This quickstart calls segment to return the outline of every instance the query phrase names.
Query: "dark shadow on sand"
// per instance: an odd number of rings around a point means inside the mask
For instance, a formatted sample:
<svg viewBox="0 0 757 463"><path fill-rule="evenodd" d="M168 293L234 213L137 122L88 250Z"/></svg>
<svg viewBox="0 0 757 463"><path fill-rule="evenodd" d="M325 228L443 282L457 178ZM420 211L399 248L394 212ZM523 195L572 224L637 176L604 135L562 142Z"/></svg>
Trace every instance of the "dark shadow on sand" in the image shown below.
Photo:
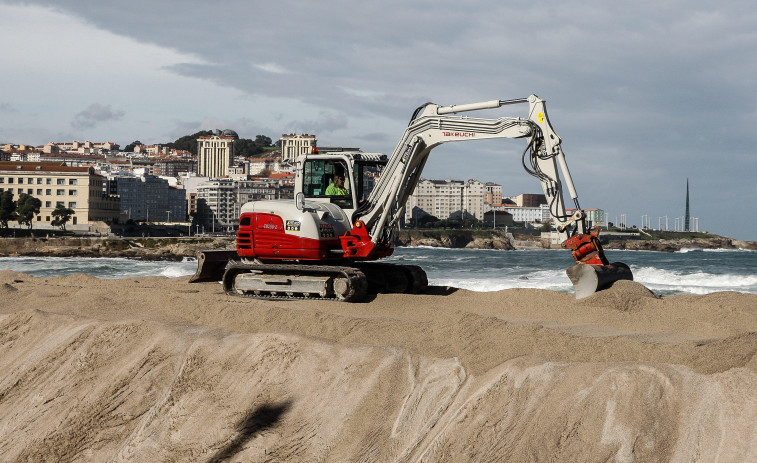
<svg viewBox="0 0 757 463"><path fill-rule="evenodd" d="M447 286L429 286L420 294L434 295L443 296L447 296L452 294L458 291L460 289L456 288Z"/></svg>
<svg viewBox="0 0 757 463"><path fill-rule="evenodd" d="M236 426L237 432L237 436L208 460L208 463L220 463L228 460L238 453L249 441L262 432L275 426L281 419L291 406L291 402L287 401L274 405L266 404L249 411L243 419Z"/></svg>

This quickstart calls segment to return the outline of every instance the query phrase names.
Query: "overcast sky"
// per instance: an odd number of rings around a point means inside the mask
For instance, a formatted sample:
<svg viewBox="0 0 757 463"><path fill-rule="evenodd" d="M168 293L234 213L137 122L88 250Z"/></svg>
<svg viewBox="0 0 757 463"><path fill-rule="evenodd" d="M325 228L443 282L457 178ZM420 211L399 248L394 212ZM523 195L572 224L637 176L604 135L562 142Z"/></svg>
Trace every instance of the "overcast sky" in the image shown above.
<svg viewBox="0 0 757 463"><path fill-rule="evenodd" d="M533 92L547 101L551 123L561 138L582 208L603 208L613 223L625 214L627 225L667 225L672 229L685 212L686 180L690 180L691 216L697 218L699 229L747 240L757 240L756 132L757 100L757 12L752 1L609 1L486 2L387 0L379 2L332 1L103 1L0 1L0 143L43 144L52 141L96 141L164 143L203 129L234 129L243 139L265 134L276 141L283 133L316 133L320 145L361 147L364 151L391 153L416 107L428 101L444 105L526 97ZM502 185L505 196L540 191L539 183L521 169L523 140L452 143L434 150L423 174L425 178L493 181ZM474 114L480 117L527 116L525 104Z"/></svg>

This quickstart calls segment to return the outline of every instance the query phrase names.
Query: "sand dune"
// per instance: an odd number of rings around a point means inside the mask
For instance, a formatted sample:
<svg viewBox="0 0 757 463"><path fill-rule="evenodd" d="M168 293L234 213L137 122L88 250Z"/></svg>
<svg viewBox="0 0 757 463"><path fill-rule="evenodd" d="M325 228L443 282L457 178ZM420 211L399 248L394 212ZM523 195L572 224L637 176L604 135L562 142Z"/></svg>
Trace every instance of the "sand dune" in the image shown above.
<svg viewBox="0 0 757 463"><path fill-rule="evenodd" d="M712 462L757 461L757 296L734 293L658 298L639 284L625 281L579 302L572 295L539 290L510 290L493 293L475 293L438 287L423 295L380 295L365 304L257 301L226 296L218 283L188 284L186 279L146 278L104 281L82 275L43 279L4 270L0 280L0 461L303 461L369 462L514 461L648 461Z"/></svg>

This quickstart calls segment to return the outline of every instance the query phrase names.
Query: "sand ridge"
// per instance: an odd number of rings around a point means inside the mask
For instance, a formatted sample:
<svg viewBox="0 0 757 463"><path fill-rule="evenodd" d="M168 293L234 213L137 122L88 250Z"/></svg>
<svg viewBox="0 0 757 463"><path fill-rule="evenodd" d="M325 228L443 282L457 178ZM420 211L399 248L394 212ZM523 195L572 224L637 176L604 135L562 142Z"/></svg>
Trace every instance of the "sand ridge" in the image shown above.
<svg viewBox="0 0 757 463"><path fill-rule="evenodd" d="M422 295L379 295L365 303L255 301L225 295L218 283L189 284L185 278L152 277L105 281L82 275L44 279L6 271L0 273L0 371L8 372L0 379L0 454L9 461L748 461L757 460L757 295L730 293L659 298L637 283L623 281L580 302L570 294L524 288L483 294L437 287Z"/></svg>

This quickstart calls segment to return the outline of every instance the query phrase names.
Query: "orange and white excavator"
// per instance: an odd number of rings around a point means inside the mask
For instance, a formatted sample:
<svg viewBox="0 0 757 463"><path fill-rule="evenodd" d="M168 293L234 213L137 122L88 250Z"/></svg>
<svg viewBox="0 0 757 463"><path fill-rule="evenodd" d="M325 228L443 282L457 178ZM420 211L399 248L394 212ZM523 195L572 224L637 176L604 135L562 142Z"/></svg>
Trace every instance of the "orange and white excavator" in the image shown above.
<svg viewBox="0 0 757 463"><path fill-rule="evenodd" d="M443 143L500 138L525 138L527 144L522 156L525 170L540 181L561 242L571 251L577 263L567 270L578 298L586 297L620 279L632 279L631 271L624 263L608 263L598 238L598 230L588 230L586 213L579 206L576 192L561 146L561 140L550 124L544 100L533 94L527 98L445 106L428 103L416 109L392 156L358 152L313 153L301 156L296 160L295 199L246 202L241 208L235 251L206 251L199 254L197 272L191 281L222 281L227 294L269 299L297 299L310 298L357 301L374 292L422 292L427 286L427 274L418 266L374 262L393 253L393 245L408 198L415 188L432 150ZM458 114L527 103L529 107L528 117L474 118ZM563 198L563 187L567 188L576 212L567 214ZM336 176L340 188L330 188Z"/></svg>

